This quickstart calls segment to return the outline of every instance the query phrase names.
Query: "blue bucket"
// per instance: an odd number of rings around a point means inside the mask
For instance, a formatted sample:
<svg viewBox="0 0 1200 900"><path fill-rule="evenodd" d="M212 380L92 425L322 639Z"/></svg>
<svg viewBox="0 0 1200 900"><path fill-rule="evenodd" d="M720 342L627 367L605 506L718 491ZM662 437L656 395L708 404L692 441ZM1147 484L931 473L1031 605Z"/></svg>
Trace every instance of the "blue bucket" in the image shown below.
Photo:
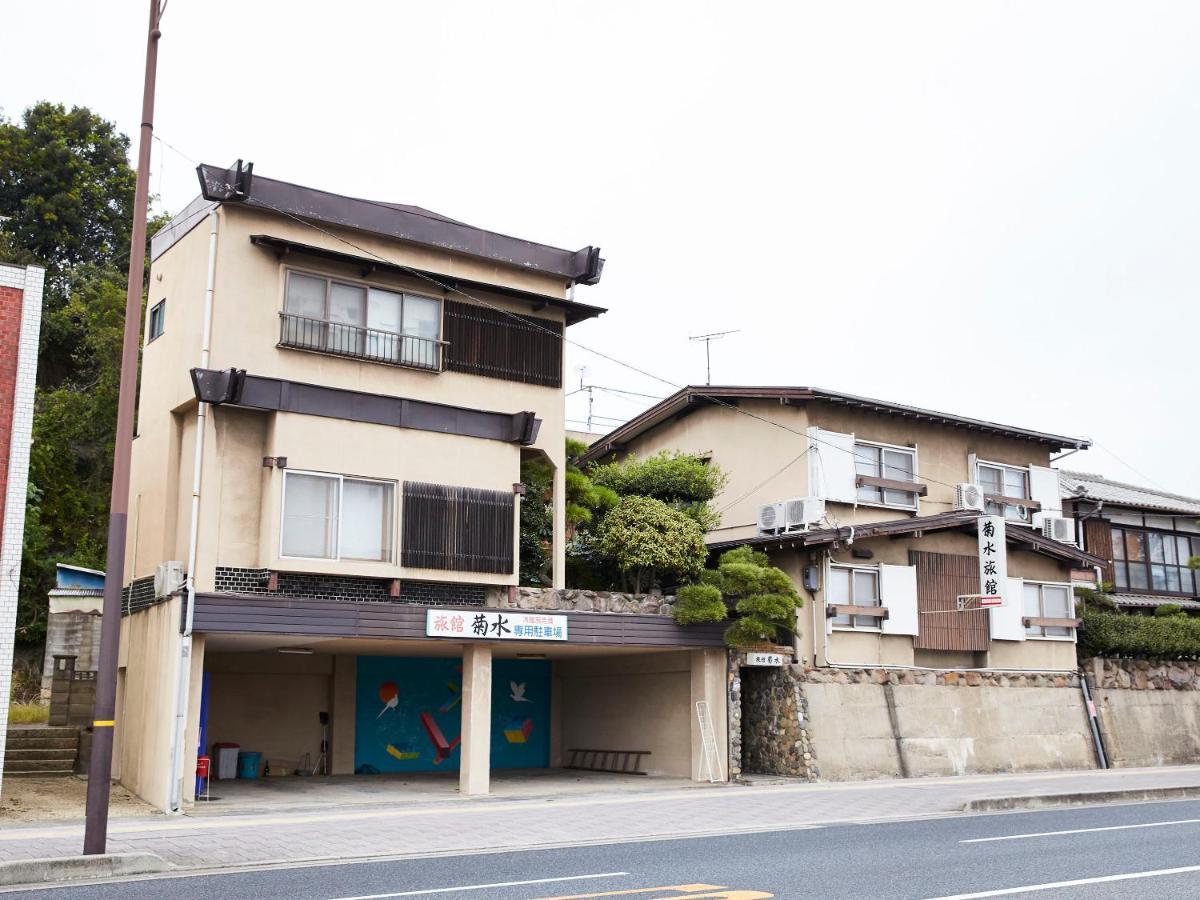
<svg viewBox="0 0 1200 900"><path fill-rule="evenodd" d="M238 778L258 778L260 773L261 752L244 751L239 753L238 758Z"/></svg>

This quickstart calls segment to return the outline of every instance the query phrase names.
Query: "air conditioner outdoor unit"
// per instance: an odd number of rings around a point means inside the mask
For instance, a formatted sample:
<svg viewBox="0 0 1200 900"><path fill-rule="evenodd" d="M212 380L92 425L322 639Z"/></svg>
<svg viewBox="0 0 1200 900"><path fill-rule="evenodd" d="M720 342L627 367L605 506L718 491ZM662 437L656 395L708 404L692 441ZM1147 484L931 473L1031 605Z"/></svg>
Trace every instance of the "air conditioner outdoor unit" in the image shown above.
<svg viewBox="0 0 1200 900"><path fill-rule="evenodd" d="M822 498L806 497L788 500L784 504L785 508L784 527L789 530L804 528L815 524L825 517L825 502Z"/></svg>
<svg viewBox="0 0 1200 900"><path fill-rule="evenodd" d="M156 598L166 597L181 590L185 583L184 566L181 561L167 561L157 567L154 578L154 589Z"/></svg>
<svg viewBox="0 0 1200 900"><path fill-rule="evenodd" d="M1075 519L1048 516L1041 521L1041 528L1043 536L1064 543L1074 544L1076 539Z"/></svg>
<svg viewBox="0 0 1200 900"><path fill-rule="evenodd" d="M772 503L760 506L758 514L758 529L760 533L775 533L784 529L786 521L786 503Z"/></svg>
<svg viewBox="0 0 1200 900"><path fill-rule="evenodd" d="M982 489L973 483L960 483L956 485L955 510L972 510L984 513L986 503Z"/></svg>

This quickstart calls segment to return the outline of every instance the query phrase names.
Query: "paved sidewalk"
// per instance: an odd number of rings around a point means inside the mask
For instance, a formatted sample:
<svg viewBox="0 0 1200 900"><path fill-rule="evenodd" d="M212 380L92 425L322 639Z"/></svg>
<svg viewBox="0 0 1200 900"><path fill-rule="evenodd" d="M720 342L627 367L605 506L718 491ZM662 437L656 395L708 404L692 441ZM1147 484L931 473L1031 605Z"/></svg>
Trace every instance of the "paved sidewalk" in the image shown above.
<svg viewBox="0 0 1200 900"><path fill-rule="evenodd" d="M521 848L593 842L606 843L649 838L811 827L843 822L875 821L957 813L970 801L988 798L1200 786L1200 766L984 776L810 785L765 778L756 784L658 788L650 781L642 791L621 790L549 795L526 799L494 798L412 802L398 789L394 804L351 805L265 813L122 819L111 822L109 852L149 851L180 867L206 867ZM0 831L0 861L78 854L82 843L82 823L47 825L5 824Z"/></svg>

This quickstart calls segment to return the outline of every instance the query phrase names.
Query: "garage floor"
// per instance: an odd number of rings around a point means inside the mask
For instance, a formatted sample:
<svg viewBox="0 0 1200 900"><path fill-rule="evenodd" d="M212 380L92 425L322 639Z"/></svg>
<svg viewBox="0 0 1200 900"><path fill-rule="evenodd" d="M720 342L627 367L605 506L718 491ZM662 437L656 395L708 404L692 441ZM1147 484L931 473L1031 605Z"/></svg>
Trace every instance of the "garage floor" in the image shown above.
<svg viewBox="0 0 1200 900"><path fill-rule="evenodd" d="M259 813L268 811L378 804L453 802L460 800L457 771L429 773L327 776L275 776L266 778L213 781L210 789L211 801L198 800L188 814L195 816ZM523 770L501 770L492 772L490 797L500 800L527 799L551 799L593 793L640 792L691 787L712 789L726 786L692 782L688 779L662 776L638 776L547 768Z"/></svg>

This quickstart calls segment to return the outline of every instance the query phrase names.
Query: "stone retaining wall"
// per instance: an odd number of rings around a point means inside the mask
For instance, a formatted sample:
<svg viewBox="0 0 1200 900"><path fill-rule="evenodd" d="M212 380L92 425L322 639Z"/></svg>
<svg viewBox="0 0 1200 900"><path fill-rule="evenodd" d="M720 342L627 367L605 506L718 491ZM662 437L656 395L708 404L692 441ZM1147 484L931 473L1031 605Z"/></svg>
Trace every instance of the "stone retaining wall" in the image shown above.
<svg viewBox="0 0 1200 900"><path fill-rule="evenodd" d="M814 782L820 776L809 726L808 705L799 666L786 665L781 667L742 667L740 674L741 719L739 755L741 772L748 774L767 774L798 777Z"/></svg>
<svg viewBox="0 0 1200 900"><path fill-rule="evenodd" d="M538 610L553 610L602 613L655 615L671 616L676 597L656 594L633 594L620 592L524 587L511 588L489 588L485 605L492 607Z"/></svg>
<svg viewBox="0 0 1200 900"><path fill-rule="evenodd" d="M1200 691L1200 661L1173 661L1094 658L1084 664L1092 681L1093 689L1165 690Z"/></svg>

